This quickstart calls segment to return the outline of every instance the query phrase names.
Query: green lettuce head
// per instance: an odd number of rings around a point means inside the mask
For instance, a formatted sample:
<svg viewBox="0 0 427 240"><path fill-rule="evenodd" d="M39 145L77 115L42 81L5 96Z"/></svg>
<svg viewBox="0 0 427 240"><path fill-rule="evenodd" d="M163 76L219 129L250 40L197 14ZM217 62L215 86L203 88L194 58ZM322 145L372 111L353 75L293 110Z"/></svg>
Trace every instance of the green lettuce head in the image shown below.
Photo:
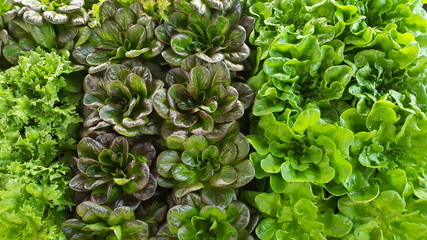
<svg viewBox="0 0 427 240"><path fill-rule="evenodd" d="M232 194L230 190L239 188L250 182L254 176L254 167L247 157L249 152L249 144L241 133L232 134L215 144L210 143L204 136L192 136L184 140L178 150L167 150L162 152L159 156L157 162L157 170L160 175L158 182L160 186L165 187L174 188L174 196L180 198L191 192L206 188L210 191L219 192L223 191ZM179 147L176 145L172 146L168 147Z"/></svg>
<svg viewBox="0 0 427 240"><path fill-rule="evenodd" d="M286 111L277 118L272 114L261 117L258 127L259 135L250 135L247 137L249 142L255 148L256 152L250 155L251 159L256 167L257 178L270 177L270 184L274 191L278 192L282 192L286 182L309 182L317 184L326 184L331 182L337 184L342 184L350 175L352 171L352 166L348 160L349 154L349 148L353 140L353 133L348 129L335 125L326 123L320 119L320 111L316 108L309 108L300 113L295 116L291 116L291 110Z"/></svg>
<svg viewBox="0 0 427 240"><path fill-rule="evenodd" d="M309 183L284 183L283 193L271 192L257 192L247 191L241 196L261 213L261 218L255 230L257 237L262 240L302 239L331 239L335 238L342 239L352 231L353 224L352 219L339 212L337 213L332 210L337 208L336 199L325 199L324 193L320 192L319 188Z"/></svg>
<svg viewBox="0 0 427 240"><path fill-rule="evenodd" d="M387 52L371 49L357 52L354 56L354 63L351 63L352 68L356 69L355 74L356 81L353 82L347 91L355 97L357 111L364 115L368 114L373 104L380 99L391 90L404 93L403 92L407 90L414 92L413 86L424 82L426 75L418 69L427 67L426 56L422 57L419 43L415 41L415 37L410 34L406 34L404 39L396 39L395 42L401 41L403 45L401 49L397 50L392 49ZM389 33L397 34L396 29L392 28Z"/></svg>
<svg viewBox="0 0 427 240"><path fill-rule="evenodd" d="M189 1L179 0L174 2L174 11L168 15L168 19L163 24L156 28L156 36L165 44L171 46L161 53L164 58L170 65L179 67L184 59L190 56L194 55L206 62L212 63L223 62L229 67L231 71L243 71L245 68L243 63L249 57L250 51L249 47L245 43L247 36L252 29L253 19L249 17L242 17L242 8L239 1L215 1L211 0L201 1Z"/></svg>
<svg viewBox="0 0 427 240"><path fill-rule="evenodd" d="M91 200L99 204L124 202L131 201L143 201L151 198L154 194L157 186L157 182L155 178L151 173L149 168L156 155L156 151L152 144L145 142L140 142L130 147L127 139L123 137L118 137L113 134L102 134L94 139L85 136L78 144L77 149L78 157L74 158L77 170L77 174L69 183L70 188L78 192L88 192Z"/></svg>
<svg viewBox="0 0 427 240"><path fill-rule="evenodd" d="M104 0L99 7L99 13L101 22L99 26L95 26L90 37L86 43L78 47L73 51L73 55L76 61L84 65L90 66L89 70L92 74L103 70L110 64L122 63L125 59L137 59L144 60L151 59L158 55L162 52L164 45L158 40L154 34L154 29L156 26L156 22L144 12L143 5L139 2L134 2L128 7L124 7L114 0Z"/></svg>
<svg viewBox="0 0 427 240"><path fill-rule="evenodd" d="M426 154L427 144L427 116L417 105L415 96L391 91L380 100L376 101L367 116L361 114L354 108L346 110L341 117L341 124L356 133L350 148L351 162L353 166L353 171L350 177L343 185L347 189L349 198L355 201L369 201L375 199L382 189L387 190L393 190L405 196L413 195L421 199L427 199L426 184L426 174L424 170L427 164Z"/></svg>
<svg viewBox="0 0 427 240"><path fill-rule="evenodd" d="M83 103L88 109L88 115L85 120L84 127L88 128L86 132L91 132L98 129L111 128L120 134L125 136L132 137L142 134L153 134L157 132L156 122L153 118L151 114L153 110L153 102L152 98L155 93L162 90L163 82L159 80L154 79L149 68L145 66L137 65L130 68L120 64L116 64L108 67L103 75L99 74L87 75L84 81L85 94L83 99Z"/></svg>
<svg viewBox="0 0 427 240"><path fill-rule="evenodd" d="M61 229L64 232L68 239L79 240L87 239L100 240L147 240L149 235L149 228L146 222L136 219L133 209L125 206L119 207L112 210L108 207L100 205L94 202L87 201L80 204L75 208L79 219L70 219L62 223Z"/></svg>
<svg viewBox="0 0 427 240"><path fill-rule="evenodd" d="M161 227L156 236L160 239L176 240L174 239L185 240L193 239L200 240L215 240L220 239L243 240L253 240L251 233L254 223L257 224L247 205L239 201L233 201L226 205L221 207L203 202L199 195L195 194L189 194L184 198L175 206L168 210L167 219L167 223Z"/></svg>
<svg viewBox="0 0 427 240"><path fill-rule="evenodd" d="M427 222L425 217L427 204L426 200L413 200L415 199L405 200L398 192L391 190L379 192L379 196L369 203L353 201L348 197L343 197L338 200L338 209L342 214L353 222L353 227L348 235L342 238L345 240L392 239L398 236L400 239L410 239L419 240L424 239L427 232Z"/></svg>

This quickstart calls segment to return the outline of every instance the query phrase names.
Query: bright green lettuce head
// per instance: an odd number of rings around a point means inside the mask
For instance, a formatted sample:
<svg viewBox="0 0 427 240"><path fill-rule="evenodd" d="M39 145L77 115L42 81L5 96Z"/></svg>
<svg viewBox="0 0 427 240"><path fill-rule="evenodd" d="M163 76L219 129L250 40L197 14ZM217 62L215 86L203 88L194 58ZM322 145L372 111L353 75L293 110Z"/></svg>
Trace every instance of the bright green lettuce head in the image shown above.
<svg viewBox="0 0 427 240"><path fill-rule="evenodd" d="M346 105L346 103L331 103L330 101L341 99L353 75L353 71L350 66L342 65L330 66L325 68L325 70L313 77L310 72L310 62L314 64L318 60L300 60L294 59L295 56L287 57L272 57L267 59L264 63L264 69L255 77L251 79L249 83L251 87L256 88L256 84L260 86L255 99L253 109L254 116L262 116L277 112L281 113L287 108L291 108L301 112L309 104L315 104L322 108L328 106L327 110L332 111L333 120L338 119L340 111L328 105ZM311 51L316 48L311 46L310 39L317 41L313 38L308 38L298 53L303 55ZM291 53L295 48L289 46ZM312 55L315 56L321 52Z"/></svg>
<svg viewBox="0 0 427 240"><path fill-rule="evenodd" d="M204 135L210 138L214 138L227 130L234 122L242 117L245 109L249 107L253 98L253 92L249 86L243 83L237 82L232 83L229 70L223 61L215 64L196 65L191 67L189 71L179 70L180 74L176 74L174 82L167 91L165 90L158 91L153 97L154 107L157 113L162 117L169 120L176 126L180 128L187 129L191 133L197 135Z"/></svg>
<svg viewBox="0 0 427 240"><path fill-rule="evenodd" d="M342 239L347 240L364 240L397 239L424 239L427 233L426 206L426 200L411 200L407 202L398 192L392 190L388 190L380 193L376 199L369 203L359 202L355 202L346 196L338 200L338 208L341 213L353 222L353 227L350 233Z"/></svg>
<svg viewBox="0 0 427 240"><path fill-rule="evenodd" d="M76 219L70 219L62 223L61 229L64 232L68 239L82 240L86 239L101 240L148 240L149 228L146 222L136 219L132 208L124 206L115 208L112 211L109 207L100 205L94 202L87 201L78 205L76 209L77 214L80 218Z"/></svg>
<svg viewBox="0 0 427 240"><path fill-rule="evenodd" d="M247 36L251 30L253 22L252 18L241 16L242 8L239 1L219 1L215 0L197 1L192 1L178 0L173 2L174 10L168 17L164 24L156 28L156 36L164 43L171 46L161 53L165 60L172 66L181 66L183 60L190 56L194 55L206 62L212 63L223 62L227 64L231 71L241 71L245 69L243 62L249 57L250 50L245 41Z"/></svg>
<svg viewBox="0 0 427 240"><path fill-rule="evenodd" d="M211 205L202 204L200 205L187 204L177 205L173 207L168 211L167 218L167 225L164 225L156 235L162 239L167 239L171 240L175 239L184 240L188 240L192 239L199 240L215 240L219 239L224 240L254 240L250 233L250 222L251 218L249 209L244 203L237 201L230 202L230 204L223 208Z"/></svg>
<svg viewBox="0 0 427 240"><path fill-rule="evenodd" d="M268 57L263 63L261 71L249 80L248 84L252 87L257 90L257 96L254 103L253 112L255 116L261 116L276 112L282 112L289 107L297 110L301 112L308 104L313 103L322 108L326 105L328 110L334 112L332 119L337 120L341 111L329 106L329 101L336 101L346 97L346 89L354 74L353 70L350 66L343 64L344 57L343 53L345 44L340 39L333 39L334 34L331 32L333 38L319 39L315 32L301 37L299 30L292 26L282 26L278 28L278 35L275 42L271 46L265 56ZM319 25L313 29L322 29L326 26ZM332 105L341 105L344 103L337 103Z"/></svg>
<svg viewBox="0 0 427 240"><path fill-rule="evenodd" d="M284 189L283 194L273 192L269 193L265 192L256 192L248 191L243 193L243 198L256 208L261 214L261 219L255 231L258 238L262 240L303 239L318 239L341 238L345 236L352 230L353 224L351 219L340 213L335 213L332 208L336 208L336 202L323 199L323 197L315 195L312 185L308 183L284 183Z"/></svg>
<svg viewBox="0 0 427 240"><path fill-rule="evenodd" d="M139 2L134 2L128 7L124 7L114 0L104 0L99 7L100 25L94 27L88 42L78 47L73 51L73 55L76 61L84 65L90 66L89 72L98 72L104 70L110 64L121 63L127 59L151 59L158 55L162 52L164 45L158 40L154 34L154 29L156 26L156 22L144 12L143 5Z"/></svg>
<svg viewBox="0 0 427 240"><path fill-rule="evenodd" d="M282 192L286 182L310 182L318 184L325 184L331 181L338 184L342 183L348 178L352 171L352 167L347 158L349 157L349 147L353 140L353 134L350 130L336 125L328 124L320 120L320 111L316 108L310 108L305 110L298 115L292 117L290 110L276 118L273 114L261 117L258 126L258 131L259 135L250 135L247 137L249 142L255 148L256 152L250 155L251 159L256 167L256 172L257 178L269 176L271 185L274 191L278 192Z"/></svg>
<svg viewBox="0 0 427 240"><path fill-rule="evenodd" d="M427 66L426 57L421 57L419 43L415 41L415 37L411 34L403 35L393 42L404 41L407 45L398 50L391 49L387 52L372 49L360 51L355 54L351 65L353 69L356 69L355 74L355 80L348 89L349 93L356 99L356 107L359 113L366 115L370 111L372 104L391 90L401 92L413 88L413 85L417 85L425 82L426 74L417 70ZM389 31L399 35L394 28ZM413 92L415 90L408 90Z"/></svg>
<svg viewBox="0 0 427 240"><path fill-rule="evenodd" d="M381 189L391 189L405 195L413 194L420 199L427 199L425 188L425 168L427 163L426 150L427 117L418 107L414 96L402 94L391 90L389 95L384 96L382 100L375 102L371 110L367 116L359 114L355 108L345 111L341 117L341 124L356 133L350 149L351 160L353 167L353 172L348 180L343 184L349 192L349 197L355 201L365 201L374 199L379 193Z"/></svg>
<svg viewBox="0 0 427 240"><path fill-rule="evenodd" d="M145 142L140 142L130 147L128 140L123 137L119 137L112 134L101 134L96 139L85 137L78 143L77 148L78 157L74 158L77 170L77 174L69 183L70 188L78 192L88 192L91 200L99 204L137 201L143 201L149 199L154 195L157 185L157 181L150 171L150 166L155 157L156 151L152 144Z"/></svg>
<svg viewBox="0 0 427 240"><path fill-rule="evenodd" d="M228 136L216 144L211 143L203 136L192 136L186 139L177 150L167 150L162 152L157 159L157 171L160 175L158 182L160 186L167 187L173 187L175 197L182 197L190 192L206 188L215 188L210 191L222 191L234 193L228 189L240 188L250 182L254 176L254 169L252 164L248 159L249 145L242 133L236 133Z"/></svg>
<svg viewBox="0 0 427 240"><path fill-rule="evenodd" d="M124 65L117 64L108 67L106 71L102 74L97 74L87 75L84 81L85 93L83 100L83 104L89 109L89 113L84 122L84 127L88 128L86 132L91 132L100 129L111 128L120 134L125 136L132 137L142 134L153 134L157 132L156 122L153 118L151 114L153 110L153 103L152 96L163 88L163 82L159 80L154 79L149 68L145 66L137 65L130 68Z"/></svg>

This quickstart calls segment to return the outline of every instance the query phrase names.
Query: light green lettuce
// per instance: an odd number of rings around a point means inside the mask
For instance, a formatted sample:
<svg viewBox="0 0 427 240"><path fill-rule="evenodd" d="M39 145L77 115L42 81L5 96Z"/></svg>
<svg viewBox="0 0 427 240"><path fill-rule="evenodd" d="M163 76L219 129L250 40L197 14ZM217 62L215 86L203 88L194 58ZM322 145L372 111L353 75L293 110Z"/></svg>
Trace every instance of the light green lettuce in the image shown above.
<svg viewBox="0 0 427 240"><path fill-rule="evenodd" d="M32 160L46 166L58 159L58 155L69 153L74 147L76 132L81 119L75 110L81 97L81 76L72 74L75 70L66 56L62 56L55 52L48 53L38 48L38 51L25 52L18 62L18 65L0 73L0 166L4 166L13 161L26 162Z"/></svg>
<svg viewBox="0 0 427 240"><path fill-rule="evenodd" d="M69 175L70 170L67 166L67 159L74 149L75 139L81 119L77 113L76 108L81 97L81 76L72 74L75 70L66 56L53 52L49 53L37 48L36 51L26 52L19 58L18 65L0 73L0 203L1 207L0 212L0 239L26 239L30 240L49 239L66 239L58 226L67 218L67 212L71 210L71 191L68 187Z"/></svg>
<svg viewBox="0 0 427 240"><path fill-rule="evenodd" d="M332 207L336 206L334 202L322 197L323 194L318 195L309 183L286 183L282 194L274 192L256 192L248 191L244 193L244 198L261 212L262 219L259 223L255 231L257 236L262 240L303 239L320 239L341 238L347 235L351 231L353 224L349 218L340 213L335 213Z"/></svg>
<svg viewBox="0 0 427 240"><path fill-rule="evenodd" d="M5 171L0 172L0 204L2 207L0 210L0 239L7 239L37 240L42 239L51 240L66 239L59 227L60 225L67 217L66 211L70 211L73 204L71 201L71 190L67 187L69 168L62 163L55 163L48 167L40 166L32 162L22 163L14 162L9 165Z"/></svg>

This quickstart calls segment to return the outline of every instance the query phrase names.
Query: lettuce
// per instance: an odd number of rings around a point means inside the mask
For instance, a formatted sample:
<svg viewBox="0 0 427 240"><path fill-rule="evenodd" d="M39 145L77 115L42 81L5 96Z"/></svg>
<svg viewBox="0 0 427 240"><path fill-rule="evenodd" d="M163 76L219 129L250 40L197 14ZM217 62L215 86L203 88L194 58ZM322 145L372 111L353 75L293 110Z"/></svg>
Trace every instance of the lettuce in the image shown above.
<svg viewBox="0 0 427 240"><path fill-rule="evenodd" d="M245 200L261 212L261 221L255 230L259 239L326 239L330 238L351 239L424 239L426 231L425 212L423 208L427 199L427 180L426 109L427 27L426 13L422 8L421 1L335 0L308 1L302 0L275 0L271 1L251 0L246 5L249 13L256 17L257 21L249 40L256 50L254 75L247 82L256 92L252 113L251 134L246 137L256 152L250 153L250 160L255 164L256 191L246 191L243 195ZM291 192L292 186L298 186L299 193Z"/></svg>
<svg viewBox="0 0 427 240"><path fill-rule="evenodd" d="M353 133L349 130L345 128L326 123L320 119L320 111L316 108L310 108L303 111L296 119L288 112L278 117L279 121L272 114L261 117L258 126L259 135L251 135L247 136L248 140L256 150L256 153L251 153L251 159L258 168L258 174L262 173L262 177L269 176L271 186L275 192L282 192L286 182L310 182L318 184L324 184L332 181L336 183L342 183L348 178L352 171L352 166L347 160L349 153L349 147L353 140Z"/></svg>
<svg viewBox="0 0 427 240"><path fill-rule="evenodd" d="M289 183L285 185L283 193L269 192L256 192L248 191L242 196L262 213L263 218L259 223L256 230L256 234L261 240L278 239L316 239L341 238L347 235L352 230L353 222L346 216L340 213L335 213L333 208L328 208L333 204L322 194L318 194L309 183Z"/></svg>
<svg viewBox="0 0 427 240"><path fill-rule="evenodd" d="M38 48L36 51L26 52L19 58L18 65L0 73L0 203L2 207L0 211L0 239L66 239L58 226L67 218L67 213L73 205L71 198L72 193L68 186L70 170L67 166L67 160L73 150L75 142L74 138L81 119L76 111L77 105L81 97L81 81L74 80L80 78L72 74L75 70L66 56L55 52L48 53Z"/></svg>
<svg viewBox="0 0 427 240"><path fill-rule="evenodd" d="M33 240L44 239L49 240L66 239L58 226L68 217L63 211L69 211L73 205L71 201L71 192L67 185L68 174L69 170L63 163L55 163L48 167L44 167L36 164L31 161L24 163L14 162L9 165L6 170L0 172L0 203L2 207L0 211L0 222L2 226L0 229L0 239L26 239Z"/></svg>
<svg viewBox="0 0 427 240"><path fill-rule="evenodd" d="M76 132L81 120L76 110L80 98L81 84L80 76L71 74L76 71L71 65L71 62L56 52L48 53L38 48L38 51L26 52L19 60L18 65L0 73L0 168L11 162L16 161L25 162L31 160L47 167L61 155L70 154L70 150L74 148Z"/></svg>
<svg viewBox="0 0 427 240"><path fill-rule="evenodd" d="M427 30L426 14L420 7L419 1L388 1L383 3L379 1L324 1L308 2L299 0L287 1L276 0L271 2L256 2L248 9L258 19L250 38L251 43L257 47L257 58L260 71L248 81L249 85L258 91L253 108L254 115L258 116L267 115L274 112L282 112L288 107L302 112L307 104L314 103L322 109L322 117L331 121L337 121L342 111L349 107L349 103L356 101L359 112L366 114L372 104L390 89L398 91L405 89L405 80L410 84L418 84L425 78L425 73L417 70L425 67L425 55L422 49L425 45L424 37Z"/></svg>
<svg viewBox="0 0 427 240"><path fill-rule="evenodd" d="M424 172L427 166L427 151L426 140L427 122L426 115L416 105L411 107L405 100L405 96L393 91L392 95L376 102L367 116L360 115L355 108L345 111L341 117L341 124L357 132L350 148L351 161L354 170L347 181L343 184L347 190L350 198L355 201L364 201L371 200L377 196L379 192L378 183L381 189L397 191L402 196L414 196L421 199L427 199L426 190L426 176ZM332 191L337 186L330 186ZM392 100L398 102L393 104Z"/></svg>
<svg viewBox="0 0 427 240"><path fill-rule="evenodd" d="M426 201L412 201L408 203L396 191L388 190L380 193L377 198L368 204L359 202L352 201L349 197L344 197L338 200L338 207L341 213L350 219L354 223L353 231L342 239L346 240L353 240L358 239L362 240L375 239L424 239L427 232L427 222L425 216Z"/></svg>

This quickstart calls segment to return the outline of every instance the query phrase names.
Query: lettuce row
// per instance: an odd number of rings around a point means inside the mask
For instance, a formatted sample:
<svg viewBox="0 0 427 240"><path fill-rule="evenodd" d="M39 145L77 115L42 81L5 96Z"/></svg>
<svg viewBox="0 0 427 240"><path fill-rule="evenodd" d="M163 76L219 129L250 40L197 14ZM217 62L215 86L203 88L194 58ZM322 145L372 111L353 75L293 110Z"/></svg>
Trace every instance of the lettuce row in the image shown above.
<svg viewBox="0 0 427 240"><path fill-rule="evenodd" d="M408 235L411 229L424 233L427 229L427 223L423 219L425 214L415 208L407 209L404 205L409 202L417 202L416 206L423 206L427 201L425 168L427 168L425 138L427 128L425 114L418 107L414 108L402 103L403 96L395 92L398 97L395 101L404 106L393 103L390 96L376 102L367 117L358 113L356 108L347 109L341 116L340 125L319 124L319 119L313 124L308 116L310 111L320 115L316 108L303 111L290 127L284 122L277 121L272 114L260 118L258 129L266 135L249 135L248 139L257 152L251 153L250 158L255 166L255 175L257 179L267 178L269 182L267 192L258 194L283 194L290 195L288 186L301 182L321 193L316 199L323 198L328 195L332 204L325 208L344 215L350 219L354 227L343 239L380 239L380 236L406 236L412 239L422 239L423 235ZM257 236L263 239L281 239L281 237L265 236L265 232L272 232L272 228L283 229L285 236L291 236L288 230L297 228L306 231L309 237L316 238L303 226L276 225L266 230L264 224L269 225L267 221L276 222L266 217L257 228ZM313 129L307 128L307 135L317 136L315 140L303 139L297 145L303 149L298 151L290 147L295 146L286 136L297 137L299 132L293 132L300 127L300 123L315 126ZM397 212L387 213L387 209L393 207L398 203L404 206ZM257 209L264 213L271 214L263 209L262 202L268 202L260 199L260 203L253 203ZM284 203L275 211L284 211L293 203ZM368 211L370 215L365 216L359 215L354 216L352 212ZM316 153L330 161L328 166L325 162L315 155ZM386 213L391 215L378 220L378 214L385 215ZM318 202L311 204L317 208L325 203ZM315 231L327 233L327 229L322 227ZM251 194L246 198L248 202L256 195ZM396 202L387 202L389 198L396 199ZM318 146L330 147L326 151ZM259 139L268 139L268 143L265 143ZM334 147L342 150L338 154ZM402 230L406 225L408 233ZM278 204L269 202L273 207ZM276 129L282 129L287 135ZM276 131L275 137L271 131ZM316 131L323 134L316 135ZM312 149L321 149L316 152Z"/></svg>
<svg viewBox="0 0 427 240"><path fill-rule="evenodd" d="M17 63L18 65L0 72L0 160L0 202L2 206L0 221L2 227L0 231L0 238L19 239L66 239L59 226L66 218L73 205L71 192L68 186L68 182L71 177L67 162L74 148L77 129L82 120L75 110L81 97L81 77L71 65L67 55L62 55L56 52L47 53L39 48L35 51L23 52Z"/></svg>
<svg viewBox="0 0 427 240"><path fill-rule="evenodd" d="M255 234L261 239L282 239L286 238L319 239L339 238L344 239L423 239L427 226L424 212L417 208L427 203L425 170L427 166L425 146L426 114L425 72L426 64L425 38L427 31L426 15L420 1L299 1L278 1L247 1L246 10L256 18L255 30L250 35L250 43L256 48L254 76L247 82L256 92L252 113L251 134L246 137L256 152L250 153L250 160L254 163L256 180L255 191L244 192L244 199L261 212L261 219ZM311 194L293 196L291 185L304 184ZM328 219L322 215L329 212ZM329 222L337 223L330 227Z"/></svg>
<svg viewBox="0 0 427 240"><path fill-rule="evenodd" d="M80 204L74 218L62 223L62 229L69 239L89 238L100 239L187 239L194 235L200 239L232 236L231 239L251 239L256 219L249 226L250 208L237 200L238 191L253 179L255 171L252 163L248 158L249 144L240 130L239 123L254 100L254 91L239 78L250 69L249 58L250 50L246 41L254 21L251 17L243 17L241 1L174 1L169 5L166 1L155 4L150 2L106 0L93 5L89 22L90 36L81 39L71 52L72 59L88 72L83 83L85 93L82 102L83 127L80 132L81 139L77 146L77 153L71 162L75 174L68 186L75 191L75 202ZM169 221L167 216L171 216L182 207L186 208L191 204L182 202L192 197L200 199L192 211L198 211L198 216L188 215L186 220L181 223ZM125 212L122 220L132 221L133 230L129 228L129 223L111 224L107 215L119 215ZM163 11L153 15L153 8L158 8ZM238 215L241 210L246 214L240 219ZM86 209L90 213L83 213L80 209ZM191 232L182 235L183 230ZM189 43L180 41L185 38Z"/></svg>

